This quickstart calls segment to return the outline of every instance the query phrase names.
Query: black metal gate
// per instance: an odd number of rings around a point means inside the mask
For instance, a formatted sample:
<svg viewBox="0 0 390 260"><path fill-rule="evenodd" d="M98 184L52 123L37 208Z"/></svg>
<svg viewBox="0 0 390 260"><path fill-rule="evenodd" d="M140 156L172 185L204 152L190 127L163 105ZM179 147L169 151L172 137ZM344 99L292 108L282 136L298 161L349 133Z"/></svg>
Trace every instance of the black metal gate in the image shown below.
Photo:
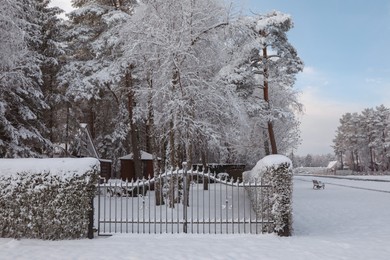
<svg viewBox="0 0 390 260"><path fill-rule="evenodd" d="M208 173L179 170L159 175L155 178L126 182L119 180L111 180L98 186L98 195L95 199L95 225L100 236L115 233L208 233L215 234L238 233L260 233L272 231L270 217L269 198L253 198L251 202L247 195L247 188L255 188L259 190L258 194L266 194L269 186L253 183L234 182L225 175L214 176ZM250 203L259 203L264 203L262 212L254 212Z"/></svg>

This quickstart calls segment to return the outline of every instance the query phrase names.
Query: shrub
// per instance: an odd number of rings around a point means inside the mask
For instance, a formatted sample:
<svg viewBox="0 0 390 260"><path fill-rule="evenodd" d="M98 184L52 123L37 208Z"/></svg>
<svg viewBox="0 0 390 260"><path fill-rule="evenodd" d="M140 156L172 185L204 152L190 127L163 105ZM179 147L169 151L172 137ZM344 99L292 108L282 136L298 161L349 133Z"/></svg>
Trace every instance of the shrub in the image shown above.
<svg viewBox="0 0 390 260"><path fill-rule="evenodd" d="M247 188L252 205L253 208L259 218L270 215L270 220L274 221L272 230L281 236L290 236L292 232L292 164L291 160L284 156L280 155L271 155L265 157L257 163L253 170L243 173L244 182L261 184L270 186L270 189L251 187ZM267 203L267 198L269 198L269 204Z"/></svg>
<svg viewBox="0 0 390 260"><path fill-rule="evenodd" d="M18 238L61 239L71 239L88 237L89 214L92 206L91 202L94 196L99 172L99 161L92 158L84 158L80 159L0 159L0 166L0 236Z"/></svg>

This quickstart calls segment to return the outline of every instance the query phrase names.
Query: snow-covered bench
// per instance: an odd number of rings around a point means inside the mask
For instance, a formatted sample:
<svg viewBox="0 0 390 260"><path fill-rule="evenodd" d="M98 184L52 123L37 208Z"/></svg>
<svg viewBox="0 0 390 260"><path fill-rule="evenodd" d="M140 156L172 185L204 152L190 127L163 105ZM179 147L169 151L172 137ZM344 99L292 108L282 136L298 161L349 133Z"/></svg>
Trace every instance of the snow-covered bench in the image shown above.
<svg viewBox="0 0 390 260"><path fill-rule="evenodd" d="M325 183L322 182L317 180L313 180L313 189L322 189L320 188L324 189L325 187Z"/></svg>
<svg viewBox="0 0 390 260"><path fill-rule="evenodd" d="M111 179L106 183L102 184L100 187L107 190L107 195L112 196L136 197L140 195L145 196L150 187L149 187L147 183L141 182L132 183L128 183L119 179Z"/></svg>

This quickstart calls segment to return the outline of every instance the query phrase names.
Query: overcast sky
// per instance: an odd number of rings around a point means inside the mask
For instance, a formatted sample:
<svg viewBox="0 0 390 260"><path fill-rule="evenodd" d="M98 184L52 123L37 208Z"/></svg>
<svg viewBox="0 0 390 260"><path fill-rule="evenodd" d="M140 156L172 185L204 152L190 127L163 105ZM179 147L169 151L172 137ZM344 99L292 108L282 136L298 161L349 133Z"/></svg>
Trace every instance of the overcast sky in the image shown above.
<svg viewBox="0 0 390 260"><path fill-rule="evenodd" d="M390 107L390 1L384 0L366 1L362 0L243 0L245 12L263 13L274 10L279 10L292 16L295 26L289 33L289 39L298 51L299 55L305 64L305 71L299 75L295 87L301 91L301 101L305 107L305 112L301 120L301 127L303 143L295 153L300 155L333 153L331 146L341 115L348 112L359 112L368 107L375 107L383 104ZM70 0L52 0L52 3L61 7L66 10L70 10Z"/></svg>

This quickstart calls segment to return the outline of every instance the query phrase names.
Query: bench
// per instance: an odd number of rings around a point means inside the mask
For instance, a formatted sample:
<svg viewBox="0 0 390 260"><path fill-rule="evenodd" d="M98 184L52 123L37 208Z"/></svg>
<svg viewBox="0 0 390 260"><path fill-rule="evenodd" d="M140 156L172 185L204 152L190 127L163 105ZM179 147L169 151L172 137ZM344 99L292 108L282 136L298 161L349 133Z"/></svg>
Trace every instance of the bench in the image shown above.
<svg viewBox="0 0 390 260"><path fill-rule="evenodd" d="M123 197L123 196L127 197L132 197L145 196L147 192L149 187L145 186L136 186L132 187L118 186L107 186L107 191L108 195L112 197L114 196Z"/></svg>
<svg viewBox="0 0 390 260"><path fill-rule="evenodd" d="M317 180L313 180L313 189L322 189L320 188L324 189L325 187L325 183L321 183L323 182Z"/></svg>

